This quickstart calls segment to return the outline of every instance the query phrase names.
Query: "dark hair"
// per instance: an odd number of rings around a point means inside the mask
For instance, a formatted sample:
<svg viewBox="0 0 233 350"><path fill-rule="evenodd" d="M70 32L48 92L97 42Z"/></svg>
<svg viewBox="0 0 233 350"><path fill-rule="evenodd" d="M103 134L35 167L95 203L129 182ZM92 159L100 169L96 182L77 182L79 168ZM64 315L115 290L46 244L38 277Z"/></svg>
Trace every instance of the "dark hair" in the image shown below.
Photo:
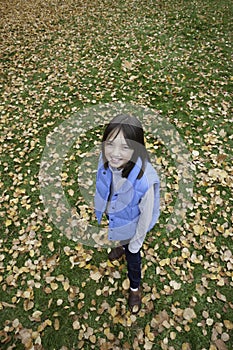
<svg viewBox="0 0 233 350"><path fill-rule="evenodd" d="M145 147L144 136L144 132L140 121L136 118L132 116L124 114L119 114L111 120L109 124L105 128L102 140L102 152L105 169L108 167L108 162L105 155L104 142L113 134L117 131L115 138L121 130L128 145L128 146L134 150L133 154L130 160L124 167L122 172L122 176L127 178L130 172L133 168L137 161L138 157L140 157L142 161L142 165L139 174L137 178L140 179L144 173L145 167L145 162L150 160L149 155Z"/></svg>

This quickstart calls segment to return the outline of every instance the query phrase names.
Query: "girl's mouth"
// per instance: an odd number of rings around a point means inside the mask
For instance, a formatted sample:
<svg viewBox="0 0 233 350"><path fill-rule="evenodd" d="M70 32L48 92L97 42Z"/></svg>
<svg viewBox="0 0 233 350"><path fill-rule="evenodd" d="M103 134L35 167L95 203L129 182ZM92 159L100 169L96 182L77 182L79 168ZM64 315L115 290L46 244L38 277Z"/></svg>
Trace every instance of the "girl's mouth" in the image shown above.
<svg viewBox="0 0 233 350"><path fill-rule="evenodd" d="M111 158L111 162L114 163L118 163L122 161L122 159L120 158Z"/></svg>

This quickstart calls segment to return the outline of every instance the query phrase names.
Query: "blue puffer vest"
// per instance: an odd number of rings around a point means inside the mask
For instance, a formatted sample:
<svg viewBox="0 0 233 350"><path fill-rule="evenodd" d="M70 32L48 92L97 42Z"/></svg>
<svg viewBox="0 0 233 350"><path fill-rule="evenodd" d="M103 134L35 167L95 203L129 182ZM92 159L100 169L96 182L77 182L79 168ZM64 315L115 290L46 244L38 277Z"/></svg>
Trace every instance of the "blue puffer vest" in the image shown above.
<svg viewBox="0 0 233 350"><path fill-rule="evenodd" d="M108 240L121 241L130 239L135 235L140 213L139 206L140 201L149 188L153 185L155 190L153 216L148 231L152 229L156 222L159 216L159 204L160 200L159 195L159 179L157 174L151 163L147 162L143 176L139 180L137 177L140 171L142 163L140 157L120 189L116 193L111 193L112 172L109 168L105 169L101 156L100 158L97 172L96 181L95 206L95 211L98 222L100 224L103 214L108 206L109 227L108 232ZM110 205L108 204L108 200L110 200Z"/></svg>

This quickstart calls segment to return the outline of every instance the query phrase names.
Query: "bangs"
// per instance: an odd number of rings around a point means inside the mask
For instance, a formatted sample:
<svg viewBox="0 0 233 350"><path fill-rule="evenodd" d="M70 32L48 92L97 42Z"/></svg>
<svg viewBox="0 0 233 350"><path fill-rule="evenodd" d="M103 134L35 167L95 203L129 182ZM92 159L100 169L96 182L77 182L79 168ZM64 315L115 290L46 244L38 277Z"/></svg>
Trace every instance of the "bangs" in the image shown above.
<svg viewBox="0 0 233 350"><path fill-rule="evenodd" d="M117 126L111 130L106 137L106 140L102 140L105 141L112 139L110 140L115 140L115 139L119 134L121 132L121 128Z"/></svg>
<svg viewBox="0 0 233 350"><path fill-rule="evenodd" d="M128 132L131 130L128 130L127 125L128 124L121 124L123 125L118 126L120 125L115 126L109 133L107 136L105 141L110 141L108 140L114 141L121 132L123 132L122 133L127 144L130 148L134 149L134 142L135 142L134 138L132 134L132 132Z"/></svg>

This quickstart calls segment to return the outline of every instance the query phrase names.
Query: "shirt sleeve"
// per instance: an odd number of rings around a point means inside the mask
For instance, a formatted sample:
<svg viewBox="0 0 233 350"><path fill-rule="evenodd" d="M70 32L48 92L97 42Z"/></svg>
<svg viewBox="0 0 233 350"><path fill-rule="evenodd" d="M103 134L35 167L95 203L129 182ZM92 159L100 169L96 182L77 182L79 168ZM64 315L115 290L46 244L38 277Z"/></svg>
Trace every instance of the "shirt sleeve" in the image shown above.
<svg viewBox="0 0 233 350"><path fill-rule="evenodd" d="M131 253L137 253L142 246L147 232L152 219L154 203L154 186L151 186L142 198L140 204L139 203L140 214L138 223L135 235L131 238L130 242L128 247Z"/></svg>

